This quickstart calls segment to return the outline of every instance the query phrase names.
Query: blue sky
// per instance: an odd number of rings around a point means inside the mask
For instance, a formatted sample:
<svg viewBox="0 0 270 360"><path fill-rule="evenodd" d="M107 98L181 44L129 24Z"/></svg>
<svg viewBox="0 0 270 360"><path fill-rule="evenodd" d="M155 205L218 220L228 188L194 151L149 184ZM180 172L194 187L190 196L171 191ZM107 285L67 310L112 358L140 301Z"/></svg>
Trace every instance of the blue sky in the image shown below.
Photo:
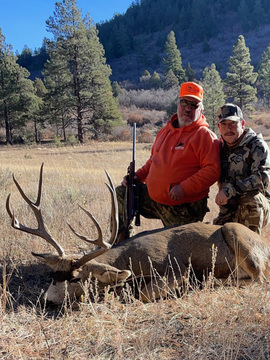
<svg viewBox="0 0 270 360"><path fill-rule="evenodd" d="M33 50L42 46L43 37L51 38L51 34L46 31L46 26L45 21L52 15L55 8L55 0L0 0L0 26L2 33L5 37L6 43L12 45L14 52L18 51L20 54L25 45L26 45ZM77 5L82 11L83 16L88 12L95 23L111 19L115 13L123 14L131 4L133 0L77 0Z"/></svg>

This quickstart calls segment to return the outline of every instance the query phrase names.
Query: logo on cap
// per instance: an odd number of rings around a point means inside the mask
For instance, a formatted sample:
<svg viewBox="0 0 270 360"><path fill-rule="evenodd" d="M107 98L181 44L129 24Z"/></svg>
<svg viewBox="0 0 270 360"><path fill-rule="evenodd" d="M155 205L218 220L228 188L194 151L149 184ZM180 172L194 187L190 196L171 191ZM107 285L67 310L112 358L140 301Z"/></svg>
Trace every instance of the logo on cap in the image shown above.
<svg viewBox="0 0 270 360"><path fill-rule="evenodd" d="M192 94L197 94L198 92L198 88L194 86L190 85L189 84L186 88L186 91L191 93Z"/></svg>
<svg viewBox="0 0 270 360"><path fill-rule="evenodd" d="M194 98L201 102L203 98L203 89L199 84L192 82L187 82L182 84L180 89L179 98L181 98L186 96Z"/></svg>

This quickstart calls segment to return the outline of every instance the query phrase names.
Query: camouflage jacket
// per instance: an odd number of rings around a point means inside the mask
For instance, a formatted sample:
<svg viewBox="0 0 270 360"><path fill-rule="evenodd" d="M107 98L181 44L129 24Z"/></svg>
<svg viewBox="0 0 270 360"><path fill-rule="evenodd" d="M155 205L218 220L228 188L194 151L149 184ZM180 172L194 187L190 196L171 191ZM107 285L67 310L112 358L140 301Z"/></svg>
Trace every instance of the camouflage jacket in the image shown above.
<svg viewBox="0 0 270 360"><path fill-rule="evenodd" d="M237 202L242 193L249 191L258 191L269 197L267 189L270 177L270 160L269 149L261 134L257 135L251 128L245 130L245 134L240 143L231 150L223 140L221 140L221 170L220 187L229 199L229 203Z"/></svg>

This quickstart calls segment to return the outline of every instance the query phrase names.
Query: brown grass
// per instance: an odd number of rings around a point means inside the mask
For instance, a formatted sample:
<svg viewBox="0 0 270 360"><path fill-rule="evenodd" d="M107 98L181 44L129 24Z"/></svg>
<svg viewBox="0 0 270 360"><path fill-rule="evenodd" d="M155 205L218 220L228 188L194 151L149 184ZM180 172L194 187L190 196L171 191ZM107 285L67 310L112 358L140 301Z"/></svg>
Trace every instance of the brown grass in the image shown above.
<svg viewBox="0 0 270 360"><path fill-rule="evenodd" d="M95 229L90 225L79 210L77 204L81 204L90 210L96 216L107 236L109 231L108 227L110 204L108 192L104 184L106 180L104 168L110 173L116 185L121 181L131 158L131 143L93 143L86 146L63 148L42 147L24 148L0 147L1 221L0 252L0 277L0 359L135 359L270 359L269 327L270 323L270 297L269 286L254 284L243 289L232 287L213 288L212 284L205 283L200 290L196 284L190 284L192 290L182 298L177 298L173 293L171 299L158 301L152 304L143 304L135 299L127 287L124 302L115 292L106 293L102 301L91 300L87 294L78 305L72 306L67 302L60 308L46 308L41 298L43 291L50 283L49 272L43 265L36 263L30 253L31 251L42 252L51 251L50 247L41 239L13 230L5 210L5 199L11 192L11 206L22 223L35 227L33 216L23 202L13 184L11 174L14 173L17 179L30 197L35 199L40 165L44 162L44 179L42 205L45 222L51 234L71 253L85 249L84 245L72 235L66 224L66 220L90 237L95 237ZM141 165L148 159L150 147L144 144L137 144L136 168ZM218 210L214 202L215 186L211 189L209 204L211 211L204 220L211 222ZM159 221L142 220L142 227L136 231L162 226Z"/></svg>

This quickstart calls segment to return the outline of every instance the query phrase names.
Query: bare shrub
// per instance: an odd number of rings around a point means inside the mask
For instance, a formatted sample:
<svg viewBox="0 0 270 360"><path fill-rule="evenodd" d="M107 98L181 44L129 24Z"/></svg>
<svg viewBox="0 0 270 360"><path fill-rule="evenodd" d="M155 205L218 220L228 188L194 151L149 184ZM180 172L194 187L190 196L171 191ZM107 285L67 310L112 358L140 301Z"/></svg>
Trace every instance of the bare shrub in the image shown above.
<svg viewBox="0 0 270 360"><path fill-rule="evenodd" d="M178 95L178 89L172 88L168 90L161 89L153 90L155 89L143 90L144 89L138 90L133 90L125 91L123 95L119 96L119 104L126 107L134 105L140 108L160 110L165 110Z"/></svg>
<svg viewBox="0 0 270 360"><path fill-rule="evenodd" d="M112 133L109 139L109 140L114 141L132 141L132 133L130 128L124 127L115 127L114 129L113 127Z"/></svg>
<svg viewBox="0 0 270 360"><path fill-rule="evenodd" d="M135 122L137 126L137 127L141 127L145 125L150 123L150 121L149 119L142 116L143 115L131 113L128 118L127 120L127 124L132 126Z"/></svg>
<svg viewBox="0 0 270 360"><path fill-rule="evenodd" d="M142 126L143 122L143 118L142 115L131 113L130 113L127 120L127 124L131 125L131 126L135 123L136 123L138 127Z"/></svg>
<svg viewBox="0 0 270 360"><path fill-rule="evenodd" d="M133 117L134 113L135 115L140 117L136 117L136 122L142 118L142 121L144 130L148 129L149 130L154 130L154 126L155 127L161 128L165 122L169 119L167 119L165 110L155 110L139 108L134 105L133 104L130 108L122 107L121 108L121 113L123 117L123 121L127 123L132 125L133 121L130 121L130 116L133 120Z"/></svg>
<svg viewBox="0 0 270 360"><path fill-rule="evenodd" d="M258 125L268 126L269 124L269 123L265 117L264 116L262 116L260 117L256 120L256 122Z"/></svg>
<svg viewBox="0 0 270 360"><path fill-rule="evenodd" d="M137 137L137 141L140 143L153 143L154 141L154 137L152 133L148 131L149 132L143 132L138 136Z"/></svg>

